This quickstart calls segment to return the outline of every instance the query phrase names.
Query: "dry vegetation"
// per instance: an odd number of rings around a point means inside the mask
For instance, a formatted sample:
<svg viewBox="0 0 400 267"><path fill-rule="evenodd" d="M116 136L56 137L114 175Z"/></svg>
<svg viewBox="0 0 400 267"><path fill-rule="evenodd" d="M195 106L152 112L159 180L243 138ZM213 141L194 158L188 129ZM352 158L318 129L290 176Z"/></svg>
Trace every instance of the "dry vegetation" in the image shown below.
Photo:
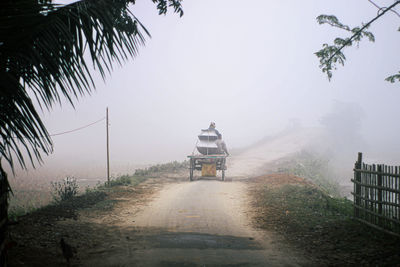
<svg viewBox="0 0 400 267"><path fill-rule="evenodd" d="M13 190L13 193L10 198L9 216L13 220L20 216L33 212L42 207L50 204L61 197L56 191L61 190L72 190L78 194L82 194L88 191L92 191L105 186L104 181L96 180L85 181L72 177L67 176L65 179L56 181L52 180L48 177L45 179L35 179L26 177L23 179L15 177L11 179L11 186ZM155 178L160 177L180 177L186 175L188 166L188 161L179 162L174 161L163 164L154 165L147 168L138 169L132 174L119 175L118 177L112 177L110 184L111 186L122 185L135 185L146 180L149 177ZM74 180L76 188L72 189L72 184L66 187L67 179Z"/></svg>
<svg viewBox="0 0 400 267"><path fill-rule="evenodd" d="M157 169L149 167L143 175L125 175L112 179L110 183L99 184L92 188L86 188L85 192L77 195L65 197L70 192L76 189L76 184L70 179L58 183L53 193L57 200L45 206L39 207L24 215L11 214L10 237L8 241L8 250L10 262L10 266L67 266L60 249L60 241L62 237L77 250L80 257L90 257L85 254L86 248L100 244L107 245L109 235L118 239L119 232L115 234L116 228L110 224L90 224L84 218L96 218L100 220L113 217L110 211L115 212L118 207L127 202L131 206L139 209L149 198L164 183L172 181L176 182L182 179L178 174L186 171L185 164L169 163L164 165L158 165ZM162 172L170 171L173 178L163 177ZM73 262L79 265L80 259L75 257ZM113 240L114 244L121 241ZM109 233L107 237L104 233Z"/></svg>
<svg viewBox="0 0 400 267"><path fill-rule="evenodd" d="M67 266L65 259L63 259L60 247L61 237L78 251L74 257L72 266L81 266L80 259L89 256L84 254L89 247L98 244L102 244L107 245L110 240L109 236L116 236L115 229L106 224L102 225L98 224L93 224L82 218L85 214L89 214L90 218L102 218L110 216L110 211L128 199L135 207L135 203L140 203L146 200L148 195L151 195L156 188L154 182L148 181L132 185L115 185L111 187L104 187L102 186L66 201L63 201L40 208L29 214L17 218L17 221L10 226L9 250L8 248L10 266Z"/></svg>
<svg viewBox="0 0 400 267"><path fill-rule="evenodd" d="M277 233L289 243L303 250L305 254L319 266L355 266L360 265L374 266L378 265L391 266L398 265L400 261L400 239L385 234L362 224L352 218L353 211L351 201L344 198L338 198L332 197L319 187L304 179L293 175L285 174L273 174L259 177L251 182L250 195L254 197L252 202L255 212L255 217L254 221L257 226Z"/></svg>

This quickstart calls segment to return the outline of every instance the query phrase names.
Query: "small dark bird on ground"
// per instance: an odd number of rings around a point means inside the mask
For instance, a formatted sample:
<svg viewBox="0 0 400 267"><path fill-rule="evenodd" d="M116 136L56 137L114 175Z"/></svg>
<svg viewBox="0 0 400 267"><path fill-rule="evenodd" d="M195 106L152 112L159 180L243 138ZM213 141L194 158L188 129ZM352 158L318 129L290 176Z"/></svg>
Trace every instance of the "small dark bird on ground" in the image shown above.
<svg viewBox="0 0 400 267"><path fill-rule="evenodd" d="M63 255L67 262L67 265L70 266L70 259L73 258L73 254L76 253L76 249L70 245L66 243L64 239L62 238L61 237L60 243Z"/></svg>

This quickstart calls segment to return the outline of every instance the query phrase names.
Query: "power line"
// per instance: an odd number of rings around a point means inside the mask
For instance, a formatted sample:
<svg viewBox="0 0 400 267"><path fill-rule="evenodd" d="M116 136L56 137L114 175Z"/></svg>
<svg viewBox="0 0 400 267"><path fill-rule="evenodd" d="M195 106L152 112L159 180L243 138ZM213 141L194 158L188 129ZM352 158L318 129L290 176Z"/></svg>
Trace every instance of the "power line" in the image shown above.
<svg viewBox="0 0 400 267"><path fill-rule="evenodd" d="M105 117L102 118L96 121L81 127L71 130L63 132L52 134L49 135L51 136L57 136L66 134L81 130L85 128L89 127L102 121L105 120Z"/></svg>
<svg viewBox="0 0 400 267"><path fill-rule="evenodd" d="M105 120L106 117L104 117L96 121L81 127L71 130L63 132L53 134L49 134L49 136L57 136L66 134L81 130L82 129L89 127L102 121ZM16 136L12 136L12 138L19 138ZM46 136L41 136L39 137L43 138ZM22 137L25 138L27 137Z"/></svg>
<svg viewBox="0 0 400 267"><path fill-rule="evenodd" d="M375 6L375 7L379 9L378 12L378 13L383 10L387 8L385 7L381 7L376 4L376 3L371 0L366 0L369 2ZM398 16L399 18L400 16L400 14L394 10L392 9L393 10L389 10Z"/></svg>

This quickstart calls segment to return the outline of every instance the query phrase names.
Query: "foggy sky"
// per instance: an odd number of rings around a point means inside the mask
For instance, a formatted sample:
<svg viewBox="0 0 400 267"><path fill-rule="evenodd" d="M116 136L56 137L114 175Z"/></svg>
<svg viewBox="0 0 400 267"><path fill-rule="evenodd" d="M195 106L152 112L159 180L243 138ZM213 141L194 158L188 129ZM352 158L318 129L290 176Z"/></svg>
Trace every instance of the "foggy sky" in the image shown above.
<svg viewBox="0 0 400 267"><path fill-rule="evenodd" d="M214 121L229 147L245 147L266 136L279 132L295 119L305 127L316 127L320 125L320 119L334 107L335 101L353 103L363 111L360 132L368 145L369 154L381 160L396 157L400 146L397 136L400 129L397 119L400 95L399 83L391 84L383 80L399 70L400 56L397 51L400 39L398 31L400 18L389 13L376 22L370 29L375 34L376 42L362 41L358 50L355 46L344 50L347 60L344 66L335 71L331 83L318 67L319 62L314 53L320 49L323 43L332 44L334 37L348 35L327 25L318 25L315 19L319 14L334 14L345 24L355 27L377 15L377 9L367 1L332 0L276 1L253 0L249 1L223 0L183 1L184 14L182 18L171 12L165 16L159 16L155 6L148 0L141 0L131 9L151 33L152 37L147 39L146 46L141 48L139 56L120 67L116 66L104 83L98 74L94 74L97 89L92 95L78 99L75 110L67 103L48 112L44 110L43 119L50 133L62 132L82 126L104 117L107 105L110 113L110 142L112 167L177 160L184 160L193 150L200 129L208 127L210 121ZM54 137L54 154L44 158L46 164L41 168L75 168L82 165L91 168L105 168L105 124L101 123L78 132ZM391 152L372 155L374 151L380 151L381 147L390 148ZM376 1L379 5L386 6L393 1Z"/></svg>

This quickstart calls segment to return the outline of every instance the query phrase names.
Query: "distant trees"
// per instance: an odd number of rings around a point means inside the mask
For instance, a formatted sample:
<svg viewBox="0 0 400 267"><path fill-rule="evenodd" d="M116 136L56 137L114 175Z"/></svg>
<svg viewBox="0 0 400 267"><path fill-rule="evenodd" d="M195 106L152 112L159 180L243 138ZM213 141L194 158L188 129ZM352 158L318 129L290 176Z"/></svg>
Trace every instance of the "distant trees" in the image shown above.
<svg viewBox="0 0 400 267"><path fill-rule="evenodd" d="M350 33L350 37L337 37L334 41L333 45L323 44L323 48L315 53L320 61L320 67L323 72L327 74L329 81L332 77L332 71L337 68L337 64L344 65L346 58L343 52L344 48L349 46L358 45L361 40L365 38L374 43L375 39L374 34L368 31L367 30L372 23L390 11L400 16L393 8L399 4L400 4L400 1L396 1L388 7L380 7L371 0L367 0L378 8L378 15L365 24L352 28L343 24L333 15L321 15L316 18L319 24L326 24L341 29ZM400 81L400 72L384 79L392 83L396 81Z"/></svg>
<svg viewBox="0 0 400 267"><path fill-rule="evenodd" d="M335 101L330 112L329 112L320 118L320 122L328 134L329 138L325 141L331 141L334 148L349 149L351 152L353 148L358 146L362 141L361 128L361 124L362 118L364 113L361 107L357 104L338 101Z"/></svg>

